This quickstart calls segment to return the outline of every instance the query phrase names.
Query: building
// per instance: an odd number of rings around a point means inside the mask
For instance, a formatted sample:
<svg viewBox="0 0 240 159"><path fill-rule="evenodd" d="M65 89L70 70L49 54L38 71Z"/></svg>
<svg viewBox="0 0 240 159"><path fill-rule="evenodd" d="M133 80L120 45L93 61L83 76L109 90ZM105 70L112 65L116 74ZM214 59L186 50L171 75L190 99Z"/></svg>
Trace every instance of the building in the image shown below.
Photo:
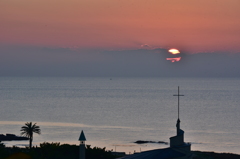
<svg viewBox="0 0 240 159"><path fill-rule="evenodd" d="M184 95L180 95L179 92L179 86L178 88L178 94L173 96L178 96L178 117L176 127L176 136L170 137L170 146L169 148L159 149L141 152L142 153L138 153L131 155L125 156L118 159L192 159L191 144L189 143L185 143L184 140L184 131L181 129L180 128L179 109L179 97Z"/></svg>

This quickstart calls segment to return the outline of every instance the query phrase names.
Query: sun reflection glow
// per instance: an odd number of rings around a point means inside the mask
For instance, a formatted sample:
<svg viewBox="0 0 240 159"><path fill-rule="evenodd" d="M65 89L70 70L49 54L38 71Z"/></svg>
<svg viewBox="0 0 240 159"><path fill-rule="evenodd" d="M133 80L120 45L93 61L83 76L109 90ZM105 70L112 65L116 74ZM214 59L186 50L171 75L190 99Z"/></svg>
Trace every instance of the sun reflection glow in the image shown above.
<svg viewBox="0 0 240 159"><path fill-rule="evenodd" d="M177 62L181 60L181 57L178 57L174 58L166 58L166 60L170 60L172 62Z"/></svg>

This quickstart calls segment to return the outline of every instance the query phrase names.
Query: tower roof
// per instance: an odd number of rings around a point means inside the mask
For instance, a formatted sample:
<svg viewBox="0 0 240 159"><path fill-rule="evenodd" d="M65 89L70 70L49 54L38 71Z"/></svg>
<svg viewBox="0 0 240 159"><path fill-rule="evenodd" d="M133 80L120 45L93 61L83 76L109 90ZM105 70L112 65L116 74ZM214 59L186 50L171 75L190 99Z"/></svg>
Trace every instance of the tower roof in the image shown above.
<svg viewBox="0 0 240 159"><path fill-rule="evenodd" d="M83 131L82 129L79 139L79 141L86 141L86 139Z"/></svg>

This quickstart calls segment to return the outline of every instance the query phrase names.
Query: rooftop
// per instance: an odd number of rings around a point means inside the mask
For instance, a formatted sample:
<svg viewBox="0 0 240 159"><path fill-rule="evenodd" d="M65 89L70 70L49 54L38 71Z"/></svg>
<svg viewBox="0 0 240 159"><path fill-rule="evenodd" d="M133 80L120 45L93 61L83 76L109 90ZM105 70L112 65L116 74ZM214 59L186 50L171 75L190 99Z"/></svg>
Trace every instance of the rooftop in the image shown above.
<svg viewBox="0 0 240 159"><path fill-rule="evenodd" d="M133 155L125 156L118 159L165 159L176 158L185 156L186 155L182 153L172 149L173 148L167 148L163 149L159 149L148 151L143 152L134 154Z"/></svg>

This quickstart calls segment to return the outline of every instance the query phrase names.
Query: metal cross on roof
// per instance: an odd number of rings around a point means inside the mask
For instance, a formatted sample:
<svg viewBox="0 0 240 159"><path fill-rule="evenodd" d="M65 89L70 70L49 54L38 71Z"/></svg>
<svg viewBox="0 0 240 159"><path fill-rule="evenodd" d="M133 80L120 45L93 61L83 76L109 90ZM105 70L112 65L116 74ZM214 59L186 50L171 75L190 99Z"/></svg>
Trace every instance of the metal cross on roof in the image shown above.
<svg viewBox="0 0 240 159"><path fill-rule="evenodd" d="M179 118L179 104L180 96L184 96L185 95L180 95L179 86L178 87L178 94L176 95L172 95L174 96L178 96L178 120Z"/></svg>

